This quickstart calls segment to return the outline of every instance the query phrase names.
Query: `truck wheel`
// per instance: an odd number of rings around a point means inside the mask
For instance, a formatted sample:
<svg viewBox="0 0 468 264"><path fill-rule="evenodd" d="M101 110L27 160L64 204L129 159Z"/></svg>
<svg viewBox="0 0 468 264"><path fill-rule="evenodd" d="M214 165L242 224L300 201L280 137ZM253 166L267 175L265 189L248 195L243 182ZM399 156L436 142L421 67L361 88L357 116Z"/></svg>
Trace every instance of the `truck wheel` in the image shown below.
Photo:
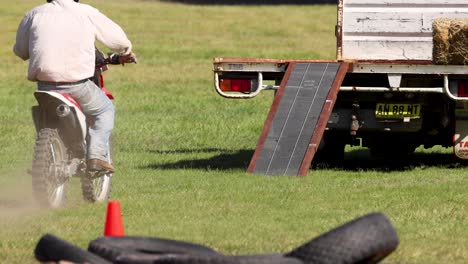
<svg viewBox="0 0 468 264"><path fill-rule="evenodd" d="M297 258L306 263L328 264L347 263L377 263L393 251L397 247L399 240L396 232L391 223L386 216L380 213L372 213L356 219L330 231L321 235L284 255Z"/></svg>
<svg viewBox="0 0 468 264"><path fill-rule="evenodd" d="M329 140L325 137L321 147L317 152L313 160L312 166L315 168L320 167L336 167L342 165L344 158L345 149L346 143L338 140L334 141Z"/></svg>
<svg viewBox="0 0 468 264"><path fill-rule="evenodd" d="M325 161L333 161L331 162L337 161L341 161L344 159L344 155L345 145L343 142L342 144L338 143L339 144L331 144L325 145L324 149L321 150L317 152L318 159L319 158L320 158Z"/></svg>
<svg viewBox="0 0 468 264"><path fill-rule="evenodd" d="M39 131L34 149L32 169L32 186L34 195L41 205L56 208L64 205L66 200L66 195L68 184L68 178L64 172L64 167L67 162L67 154L66 149L56 129L44 128Z"/></svg>
<svg viewBox="0 0 468 264"><path fill-rule="evenodd" d="M370 153L373 157L380 158L399 159L403 156L407 156L413 153L415 153L414 152L416 148L411 146L404 146L399 143L396 143L392 145L380 146L371 146L369 149Z"/></svg>

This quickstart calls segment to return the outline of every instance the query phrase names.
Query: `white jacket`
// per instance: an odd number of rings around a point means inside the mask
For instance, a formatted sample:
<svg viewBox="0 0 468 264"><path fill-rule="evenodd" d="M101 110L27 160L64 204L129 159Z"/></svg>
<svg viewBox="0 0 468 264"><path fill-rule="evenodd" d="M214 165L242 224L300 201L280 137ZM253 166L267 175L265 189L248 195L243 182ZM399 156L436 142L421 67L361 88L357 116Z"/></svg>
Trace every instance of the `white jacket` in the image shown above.
<svg viewBox="0 0 468 264"><path fill-rule="evenodd" d="M88 78L94 75L95 59L95 40L99 41L113 51L125 55L130 53L132 46L122 28L96 9L88 5L77 3L72 0L55 0L50 3L39 6L27 13L21 22L17 31L16 42L13 48L14 53L24 60L30 59L28 73L28 79L32 81L73 82Z"/></svg>

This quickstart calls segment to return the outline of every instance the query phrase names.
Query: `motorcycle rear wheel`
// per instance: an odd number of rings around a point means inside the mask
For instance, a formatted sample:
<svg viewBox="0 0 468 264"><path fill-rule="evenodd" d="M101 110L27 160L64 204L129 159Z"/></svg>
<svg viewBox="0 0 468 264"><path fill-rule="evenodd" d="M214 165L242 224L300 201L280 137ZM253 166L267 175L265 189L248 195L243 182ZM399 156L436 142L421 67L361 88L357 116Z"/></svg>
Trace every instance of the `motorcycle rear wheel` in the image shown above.
<svg viewBox="0 0 468 264"><path fill-rule="evenodd" d="M32 186L34 195L41 205L44 206L56 208L64 205L66 201L66 195L69 183L68 178L65 174L64 169L67 159L67 152L63 142L60 137L56 129L44 128L39 131L36 141L34 152L32 168Z"/></svg>
<svg viewBox="0 0 468 264"><path fill-rule="evenodd" d="M108 200L110 196L111 188L112 174L110 173L99 176L94 178L90 176L87 172L81 179L82 194L84 199L89 202L102 202ZM110 147L111 143L111 140L109 140L109 157L108 162L112 164L111 153L112 148Z"/></svg>

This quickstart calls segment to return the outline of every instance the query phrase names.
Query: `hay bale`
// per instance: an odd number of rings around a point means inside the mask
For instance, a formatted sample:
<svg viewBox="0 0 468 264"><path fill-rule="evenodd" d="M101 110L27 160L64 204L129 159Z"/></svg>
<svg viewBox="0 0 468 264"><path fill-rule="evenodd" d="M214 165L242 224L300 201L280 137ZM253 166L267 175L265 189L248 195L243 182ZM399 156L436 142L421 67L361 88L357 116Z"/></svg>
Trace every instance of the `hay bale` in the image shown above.
<svg viewBox="0 0 468 264"><path fill-rule="evenodd" d="M436 19L433 23L433 62L436 64L448 64L449 58L449 30L451 22L449 19Z"/></svg>
<svg viewBox="0 0 468 264"><path fill-rule="evenodd" d="M452 22L449 30L449 34L451 38L451 44L449 48L449 52L452 56L451 60L451 64L464 65L468 65L468 18L464 21L458 21Z"/></svg>
<svg viewBox="0 0 468 264"><path fill-rule="evenodd" d="M449 65L447 64L456 65L468 65L468 19L452 19L443 18L434 20L433 25L433 62L436 64Z"/></svg>

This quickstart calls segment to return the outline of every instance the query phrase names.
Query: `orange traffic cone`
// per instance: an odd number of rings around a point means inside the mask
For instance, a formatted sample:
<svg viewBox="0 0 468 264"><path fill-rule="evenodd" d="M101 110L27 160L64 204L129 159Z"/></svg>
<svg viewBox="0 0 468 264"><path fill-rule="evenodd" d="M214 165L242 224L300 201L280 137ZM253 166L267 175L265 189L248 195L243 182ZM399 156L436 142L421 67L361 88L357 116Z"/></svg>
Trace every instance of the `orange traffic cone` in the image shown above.
<svg viewBox="0 0 468 264"><path fill-rule="evenodd" d="M121 212L120 205L121 204L117 201L110 201L108 202L107 211L105 224L104 231L104 236L124 236L124 231Z"/></svg>

